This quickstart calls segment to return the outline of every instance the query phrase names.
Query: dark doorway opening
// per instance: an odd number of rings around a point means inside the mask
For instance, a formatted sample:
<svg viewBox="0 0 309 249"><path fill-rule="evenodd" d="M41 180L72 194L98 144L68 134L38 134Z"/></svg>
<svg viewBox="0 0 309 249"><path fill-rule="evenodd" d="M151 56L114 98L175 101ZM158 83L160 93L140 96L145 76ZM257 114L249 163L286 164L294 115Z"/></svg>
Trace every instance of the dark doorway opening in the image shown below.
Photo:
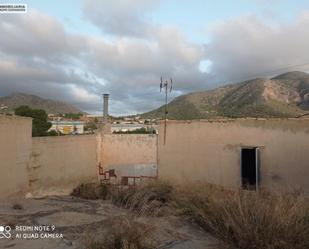
<svg viewBox="0 0 309 249"><path fill-rule="evenodd" d="M243 188L253 190L257 190L258 184L259 171L258 164L258 149L256 148L242 148L241 151L241 168L242 186Z"/></svg>

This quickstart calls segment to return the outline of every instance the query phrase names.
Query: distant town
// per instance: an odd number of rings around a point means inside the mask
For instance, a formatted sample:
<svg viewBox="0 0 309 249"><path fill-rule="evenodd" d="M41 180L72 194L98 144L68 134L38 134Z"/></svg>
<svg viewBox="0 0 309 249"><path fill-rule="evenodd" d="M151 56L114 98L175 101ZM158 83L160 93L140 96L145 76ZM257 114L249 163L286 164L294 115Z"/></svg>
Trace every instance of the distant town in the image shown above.
<svg viewBox="0 0 309 249"><path fill-rule="evenodd" d="M84 113L61 113L57 114L49 113L47 116L47 121L51 123L51 127L49 128L48 132L55 132L50 134L63 135L73 135L92 134L99 129L100 125L103 121L103 116ZM157 119L147 119L143 118L139 115L132 115L130 116L126 116L118 117L108 116L108 120L111 125L111 132L117 134L124 134L137 133L144 134L146 133L157 134ZM14 111L7 111L8 107L2 104L0 107L0 114L14 115Z"/></svg>
<svg viewBox="0 0 309 249"><path fill-rule="evenodd" d="M52 125L50 129L65 135L72 135L91 134L95 132L98 128L100 123L102 123L103 115L75 114L49 114L48 118ZM136 116L124 117L115 117L109 116L109 120L111 124L111 132L114 133L153 133L157 133L157 119L144 119L137 115Z"/></svg>

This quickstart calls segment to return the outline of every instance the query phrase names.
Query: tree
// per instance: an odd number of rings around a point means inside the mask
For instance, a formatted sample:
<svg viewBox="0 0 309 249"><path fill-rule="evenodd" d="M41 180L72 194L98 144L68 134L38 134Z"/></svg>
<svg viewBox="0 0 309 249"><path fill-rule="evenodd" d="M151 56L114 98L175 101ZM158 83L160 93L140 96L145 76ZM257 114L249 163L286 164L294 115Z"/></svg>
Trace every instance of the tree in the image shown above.
<svg viewBox="0 0 309 249"><path fill-rule="evenodd" d="M31 117L33 119L32 128L32 136L34 137L43 136L47 136L48 134L47 130L48 131L52 125L47 119L48 117L47 113L44 110L40 109L33 109L28 106L21 106L15 109L15 115L27 117Z"/></svg>
<svg viewBox="0 0 309 249"><path fill-rule="evenodd" d="M85 114L81 113L67 113L63 114L65 118L75 120L80 120L80 118Z"/></svg>
<svg viewBox="0 0 309 249"><path fill-rule="evenodd" d="M96 125L95 121L90 121L87 123L86 124L84 128L85 132L86 131L92 132L97 129L97 123Z"/></svg>
<svg viewBox="0 0 309 249"><path fill-rule="evenodd" d="M51 130L47 132L47 136L64 136L64 134L59 131L53 130Z"/></svg>

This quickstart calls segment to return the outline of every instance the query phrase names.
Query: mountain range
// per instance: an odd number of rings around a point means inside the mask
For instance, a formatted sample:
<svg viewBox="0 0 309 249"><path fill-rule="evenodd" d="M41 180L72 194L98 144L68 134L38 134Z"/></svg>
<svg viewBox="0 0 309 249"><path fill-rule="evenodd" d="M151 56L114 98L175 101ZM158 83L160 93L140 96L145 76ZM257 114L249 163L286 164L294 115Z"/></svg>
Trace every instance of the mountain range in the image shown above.
<svg viewBox="0 0 309 249"><path fill-rule="evenodd" d="M179 96L170 102L167 107L169 119L200 119L229 117L233 118L242 117L297 117L309 113L309 74L302 72L295 71L279 75L270 79L266 78L259 78L233 84L227 85L211 90L195 92ZM15 93L8 96L0 97L0 106L7 106L9 112L22 105L27 105L33 108L45 110L48 113L81 113L82 111L68 103L48 99L44 99L37 96L21 93ZM164 105L157 109L142 114L142 118L164 118Z"/></svg>
<svg viewBox="0 0 309 249"><path fill-rule="evenodd" d="M241 117L295 117L303 115L309 111L309 74L302 72L295 71L279 75L271 79L263 78L259 78L224 86L211 90L191 93L177 97L168 104L168 119L200 119L211 118L230 117L234 118ZM142 114L144 118L164 118L164 106L161 107L152 111Z"/></svg>
<svg viewBox="0 0 309 249"><path fill-rule="evenodd" d="M30 95L22 93L15 93L8 96L2 97L0 97L0 106L6 106L8 107L8 111L12 111L16 108L22 105L26 105L32 108L45 110L48 114L65 113L81 113L82 111L75 107L69 104L62 102L48 99L44 99L34 95Z"/></svg>

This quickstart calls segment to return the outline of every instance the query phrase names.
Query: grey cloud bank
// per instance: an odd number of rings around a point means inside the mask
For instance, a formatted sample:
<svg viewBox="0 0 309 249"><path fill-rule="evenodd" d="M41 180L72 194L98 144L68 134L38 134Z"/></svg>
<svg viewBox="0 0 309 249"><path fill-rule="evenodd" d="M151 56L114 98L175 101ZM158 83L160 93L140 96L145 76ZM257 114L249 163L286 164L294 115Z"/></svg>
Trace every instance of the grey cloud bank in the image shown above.
<svg viewBox="0 0 309 249"><path fill-rule="evenodd" d="M163 97L159 92L159 79L161 75L174 78L175 84L174 96L182 93L209 88L254 74L290 65L294 65L309 61L307 54L309 43L309 13L304 13L291 23L271 26L262 22L254 16L245 16L216 24L212 29L212 40L207 44L196 44L188 41L181 31L172 26L157 25L147 18L147 13L158 5L161 1L120 1L116 3L109 1L84 0L84 14L93 24L98 26L102 32L102 36L89 36L72 34L65 30L62 23L53 18L37 11L30 10L27 15L17 15L0 18L0 95L5 95L16 91L34 94L48 98L66 101L88 112L97 112L101 110L101 92L111 92L111 113L117 115L147 111L157 107L163 103ZM201 60L208 60L212 62L209 73L204 73L199 70ZM105 34L112 35L114 39L107 39Z"/></svg>

